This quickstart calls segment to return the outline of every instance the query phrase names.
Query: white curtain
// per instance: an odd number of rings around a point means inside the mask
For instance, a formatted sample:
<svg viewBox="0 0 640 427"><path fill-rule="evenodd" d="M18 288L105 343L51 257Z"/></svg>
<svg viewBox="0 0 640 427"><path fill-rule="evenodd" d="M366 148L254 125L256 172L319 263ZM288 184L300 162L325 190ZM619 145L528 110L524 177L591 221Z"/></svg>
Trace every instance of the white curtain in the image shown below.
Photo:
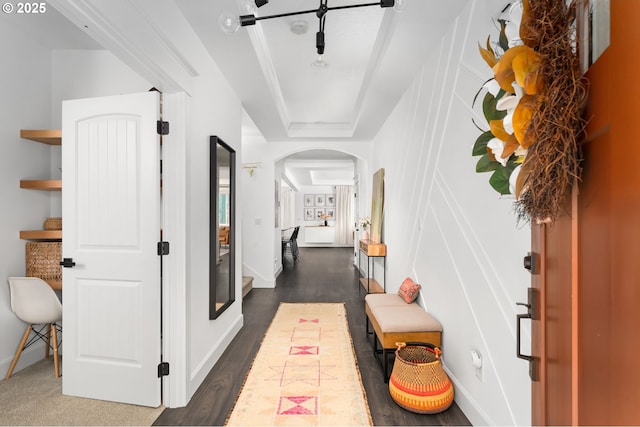
<svg viewBox="0 0 640 427"><path fill-rule="evenodd" d="M295 206L294 193L292 189L285 187L281 187L281 211L281 229L285 229L290 228L295 226Z"/></svg>
<svg viewBox="0 0 640 427"><path fill-rule="evenodd" d="M336 244L353 244L353 186L336 186L336 241L335 239Z"/></svg>

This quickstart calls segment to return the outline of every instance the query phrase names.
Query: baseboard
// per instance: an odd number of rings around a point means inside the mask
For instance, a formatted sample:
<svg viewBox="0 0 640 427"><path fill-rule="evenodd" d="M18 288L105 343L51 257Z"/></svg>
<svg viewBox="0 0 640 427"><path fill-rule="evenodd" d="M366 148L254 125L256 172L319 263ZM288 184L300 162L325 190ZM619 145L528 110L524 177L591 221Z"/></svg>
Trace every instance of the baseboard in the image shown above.
<svg viewBox="0 0 640 427"><path fill-rule="evenodd" d="M221 338L218 342L216 346L212 348L194 370L191 371L190 379L189 395L186 403L190 400L197 389L202 383L222 354L227 348L243 326L243 315L239 315L235 321Z"/></svg>
<svg viewBox="0 0 640 427"><path fill-rule="evenodd" d="M443 363L443 367L445 371L454 385L455 395L454 400L455 402L473 426L486 425L496 425L486 413L482 409L472 397L469 392L465 389L457 379Z"/></svg>

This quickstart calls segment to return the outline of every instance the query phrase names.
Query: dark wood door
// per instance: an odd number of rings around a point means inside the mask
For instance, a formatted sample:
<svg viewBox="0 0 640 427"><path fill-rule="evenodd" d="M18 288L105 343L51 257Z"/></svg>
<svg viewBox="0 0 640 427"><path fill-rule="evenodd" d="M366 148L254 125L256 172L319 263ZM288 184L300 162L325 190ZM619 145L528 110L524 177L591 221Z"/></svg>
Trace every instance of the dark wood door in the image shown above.
<svg viewBox="0 0 640 427"><path fill-rule="evenodd" d="M587 135L583 144L584 160L582 181L575 187L567 204L567 214L552 225L532 226L532 252L538 254L538 271L532 275L532 286L536 289L540 308L539 319L532 322L532 350L538 364L539 381L532 382L532 424L537 425L640 425L640 337L637 330L640 325L640 159L640 83L638 70L640 66L640 8L635 0L612 0L611 5L611 39L609 47L587 72L590 85Z"/></svg>

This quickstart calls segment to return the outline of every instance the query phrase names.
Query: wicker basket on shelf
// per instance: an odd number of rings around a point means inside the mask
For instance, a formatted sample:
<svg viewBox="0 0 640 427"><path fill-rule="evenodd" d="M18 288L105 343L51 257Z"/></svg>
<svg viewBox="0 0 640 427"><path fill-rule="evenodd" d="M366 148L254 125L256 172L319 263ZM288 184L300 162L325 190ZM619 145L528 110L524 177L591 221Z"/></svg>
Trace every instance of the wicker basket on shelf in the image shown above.
<svg viewBox="0 0 640 427"><path fill-rule="evenodd" d="M50 217L45 220L44 225L44 229L47 230L61 230L62 228L62 218L60 217Z"/></svg>
<svg viewBox="0 0 640 427"><path fill-rule="evenodd" d="M46 281L62 281L62 267L60 266L61 256L61 242L28 242L26 245L26 276L31 277L38 277Z"/></svg>

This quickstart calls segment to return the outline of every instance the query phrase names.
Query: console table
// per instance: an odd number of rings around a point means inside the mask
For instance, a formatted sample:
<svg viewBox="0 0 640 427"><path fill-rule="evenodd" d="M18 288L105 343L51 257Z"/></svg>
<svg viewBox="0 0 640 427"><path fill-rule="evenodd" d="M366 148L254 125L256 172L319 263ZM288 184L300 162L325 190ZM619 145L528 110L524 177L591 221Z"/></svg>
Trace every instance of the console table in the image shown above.
<svg viewBox="0 0 640 427"><path fill-rule="evenodd" d="M329 226L305 226L304 231L304 239L305 243L320 243L333 244L335 241L335 227Z"/></svg>
<svg viewBox="0 0 640 427"><path fill-rule="evenodd" d="M367 294L372 293L385 293L385 286L384 279L382 286L373 276L375 264L373 260L377 257L386 257L386 244L382 243L374 242L370 240L359 240L359 251L367 257L367 266L366 277L362 277L363 272L358 265L361 278L359 280L362 286L367 292Z"/></svg>

